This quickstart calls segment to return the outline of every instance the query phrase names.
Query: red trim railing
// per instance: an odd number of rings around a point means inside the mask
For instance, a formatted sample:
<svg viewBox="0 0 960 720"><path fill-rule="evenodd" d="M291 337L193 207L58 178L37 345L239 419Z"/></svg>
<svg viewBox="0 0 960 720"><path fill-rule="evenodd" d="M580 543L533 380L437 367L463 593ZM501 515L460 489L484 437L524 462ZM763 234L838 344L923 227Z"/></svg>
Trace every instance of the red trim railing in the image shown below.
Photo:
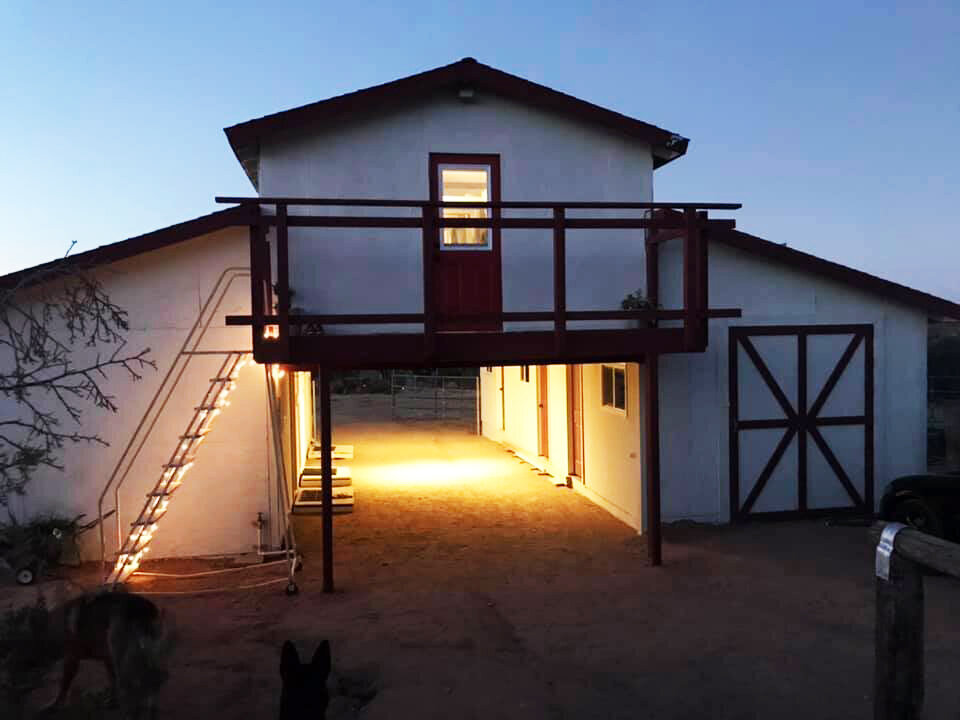
<svg viewBox="0 0 960 720"><path fill-rule="evenodd" d="M708 309L707 233L711 229L733 229L734 220L708 219L707 210L736 210L742 205L733 203L557 202L512 201L484 203L373 199L266 197L217 197L217 203L237 203L250 208L251 315L228 317L229 324L253 324L255 349L268 341L281 356L288 354L292 326L318 323L332 325L423 323L425 354L430 357L436 344L438 314L433 302L433 254L436 250L441 228L545 229L553 232L554 298L552 311L510 312L456 318L460 320L490 320L502 322L552 321L555 350L560 355L567 341L567 322L589 320L683 320L683 348L690 352L707 346L707 320L712 317L736 317L740 311L732 309ZM409 228L422 230L424 312L411 314L290 314L288 229L292 227L333 228ZM632 229L648 231L647 247L676 239L683 241L683 309L568 311L566 307L566 231L570 229ZM403 208L419 210L419 216L368 216L289 213L289 207ZM493 209L552 211L552 217L503 217L498 212L487 218L444 218L439 211L443 208L482 207ZM568 210L619 210L642 211L643 216L629 218L569 217ZM265 234L270 227L275 228L276 281L274 286L270 247Z"/></svg>

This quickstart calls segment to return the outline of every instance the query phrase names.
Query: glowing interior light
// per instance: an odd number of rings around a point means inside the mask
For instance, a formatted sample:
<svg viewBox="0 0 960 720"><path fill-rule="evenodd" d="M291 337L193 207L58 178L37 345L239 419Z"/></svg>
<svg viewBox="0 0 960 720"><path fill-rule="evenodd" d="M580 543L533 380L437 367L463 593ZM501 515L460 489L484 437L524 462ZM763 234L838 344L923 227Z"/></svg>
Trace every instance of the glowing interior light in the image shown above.
<svg viewBox="0 0 960 720"><path fill-rule="evenodd" d="M266 340L274 340L279 339L279 325L265 325L264 327L263 338Z"/></svg>
<svg viewBox="0 0 960 720"><path fill-rule="evenodd" d="M276 365L274 365L272 369L272 375L276 381L284 377L285 373L283 369Z"/></svg>

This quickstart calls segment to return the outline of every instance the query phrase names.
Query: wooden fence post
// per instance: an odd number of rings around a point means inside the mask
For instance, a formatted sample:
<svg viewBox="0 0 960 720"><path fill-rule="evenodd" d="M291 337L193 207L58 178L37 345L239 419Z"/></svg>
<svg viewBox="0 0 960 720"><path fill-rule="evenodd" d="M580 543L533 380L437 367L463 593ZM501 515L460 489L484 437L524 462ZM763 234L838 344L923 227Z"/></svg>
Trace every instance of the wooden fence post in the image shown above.
<svg viewBox="0 0 960 720"><path fill-rule="evenodd" d="M876 615L874 705L874 720L913 720L920 717L924 696L924 601L922 567L894 551L889 558L889 579L876 578Z"/></svg>

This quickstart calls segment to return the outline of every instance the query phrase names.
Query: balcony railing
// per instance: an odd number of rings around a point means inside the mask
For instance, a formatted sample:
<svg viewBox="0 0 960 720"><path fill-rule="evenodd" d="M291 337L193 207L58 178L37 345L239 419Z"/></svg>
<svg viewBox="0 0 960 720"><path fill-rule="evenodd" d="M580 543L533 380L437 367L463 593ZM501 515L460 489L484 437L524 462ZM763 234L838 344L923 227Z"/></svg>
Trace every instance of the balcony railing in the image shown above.
<svg viewBox="0 0 960 720"><path fill-rule="evenodd" d="M391 334L385 338L402 367L413 362L442 365L473 357L479 364L527 360L585 361L654 353L703 351L707 344L707 319L740 316L738 309L710 309L707 302L707 246L709 230L733 229L734 220L708 218L709 210L736 210L742 205L729 203L563 202L437 202L408 200L271 197L218 197L216 201L249 207L251 286L251 315L227 317L228 325L253 325L254 355L261 362L328 362L332 365L391 364L382 354L384 336L320 334L309 333L310 326L422 324L422 333ZM289 228L318 228L417 229L422 240L423 313L291 313ZM552 231L553 301L552 310L490 313L455 317L461 321L524 322L552 322L551 331L501 332L493 344L489 332L446 332L438 321L443 320L434 302L434 259L442 228L481 228ZM670 309L612 310L571 310L567 309L566 250L567 230L646 230L649 298L656 300L657 275L655 258L660 244L676 240L682 243L682 308ZM310 214L309 209L316 208L401 208L407 215L354 215ZM567 328L569 322L602 320L636 320L639 327L615 330ZM469 208L491 209L488 218L443 218L443 208ZM568 211L632 211L637 217L571 217ZM503 217L503 210L549 211L550 217ZM658 321L680 321L680 327L657 327ZM273 251L266 235L273 228ZM597 350L587 353L586 343L593 343ZM271 254L277 259L274 273Z"/></svg>

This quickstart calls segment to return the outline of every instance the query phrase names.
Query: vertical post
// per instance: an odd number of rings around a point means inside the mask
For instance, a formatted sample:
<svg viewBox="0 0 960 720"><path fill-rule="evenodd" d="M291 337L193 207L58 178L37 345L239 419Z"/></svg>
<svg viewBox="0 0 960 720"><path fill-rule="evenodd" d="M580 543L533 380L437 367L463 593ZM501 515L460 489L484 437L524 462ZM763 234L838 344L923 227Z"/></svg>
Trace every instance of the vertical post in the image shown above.
<svg viewBox="0 0 960 720"><path fill-rule="evenodd" d="M921 566L893 552L890 556L889 579L876 578L876 620L874 698L874 720L912 720L920 717L924 696L924 617L923 610L924 596Z"/></svg>
<svg viewBox="0 0 960 720"><path fill-rule="evenodd" d="M554 296L554 318L555 348L558 353L562 353L565 346L566 328L566 278L565 271L566 267L565 248L565 209L561 207L555 207L553 212L554 226L553 232Z"/></svg>
<svg viewBox="0 0 960 720"><path fill-rule="evenodd" d="M279 336L278 341L285 361L289 358L289 320L290 300L289 277L288 233L287 222L287 206L282 203L278 203L276 211L277 263L277 295Z"/></svg>
<svg viewBox="0 0 960 720"><path fill-rule="evenodd" d="M643 440L645 448L646 468L646 497L647 541L649 559L652 566L660 566L662 562L660 479L659 387L658 354L648 354L645 359L646 369L645 436Z"/></svg>
<svg viewBox="0 0 960 720"><path fill-rule="evenodd" d="M322 527L323 549L323 593L334 593L333 553L333 483L332 438L330 383L330 369L326 367L319 367L318 374L320 389L322 476Z"/></svg>
<svg viewBox="0 0 960 720"><path fill-rule="evenodd" d="M683 242L683 281L684 325L683 330L684 344L685 350L693 350L697 344L698 334L697 320L698 316L698 282L699 278L698 269L698 227L696 213L693 209L684 209L685 231Z"/></svg>
<svg viewBox="0 0 960 720"><path fill-rule="evenodd" d="M423 230L422 245L423 267L423 296L424 318L424 345L425 359L429 358L434 354L435 346L435 328L436 324L435 311L434 284L433 276L437 229L435 219L436 208L432 205L424 204L421 209Z"/></svg>

